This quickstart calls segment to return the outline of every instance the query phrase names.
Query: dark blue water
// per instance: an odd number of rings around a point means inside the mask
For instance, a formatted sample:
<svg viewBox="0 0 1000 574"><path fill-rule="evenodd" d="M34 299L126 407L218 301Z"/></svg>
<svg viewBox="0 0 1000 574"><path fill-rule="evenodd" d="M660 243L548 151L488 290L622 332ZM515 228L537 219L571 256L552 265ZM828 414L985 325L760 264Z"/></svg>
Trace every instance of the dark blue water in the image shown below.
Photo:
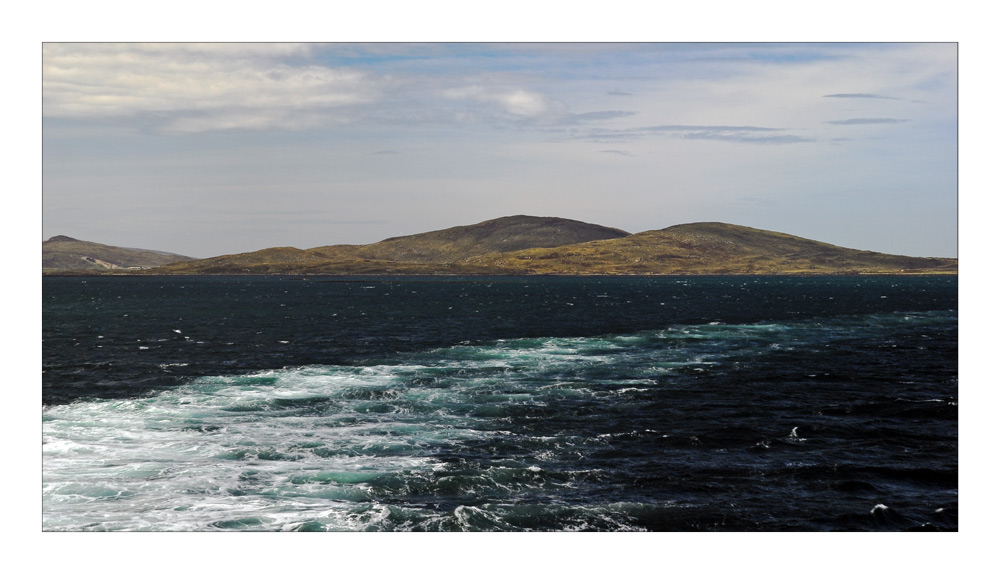
<svg viewBox="0 0 1000 574"><path fill-rule="evenodd" d="M43 281L43 521L46 530L951 530L958 528L957 278L953 277L778 277L400 279L238 278L52 278Z"/></svg>

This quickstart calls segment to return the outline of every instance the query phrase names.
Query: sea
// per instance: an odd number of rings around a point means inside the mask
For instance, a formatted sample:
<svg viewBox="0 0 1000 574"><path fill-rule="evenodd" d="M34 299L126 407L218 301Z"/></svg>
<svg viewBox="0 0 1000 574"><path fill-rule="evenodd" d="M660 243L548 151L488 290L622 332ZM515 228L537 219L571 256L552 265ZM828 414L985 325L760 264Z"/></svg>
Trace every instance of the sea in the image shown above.
<svg viewBox="0 0 1000 574"><path fill-rule="evenodd" d="M379 277L44 277L42 284L42 531L658 531L958 531L958 279L953 276Z"/></svg>

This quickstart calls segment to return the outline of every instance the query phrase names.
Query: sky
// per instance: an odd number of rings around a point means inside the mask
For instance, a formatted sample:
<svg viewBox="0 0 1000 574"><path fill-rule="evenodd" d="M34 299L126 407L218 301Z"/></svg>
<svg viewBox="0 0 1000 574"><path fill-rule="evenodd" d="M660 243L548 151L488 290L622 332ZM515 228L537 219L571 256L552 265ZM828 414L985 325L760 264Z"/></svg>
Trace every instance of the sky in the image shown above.
<svg viewBox="0 0 1000 574"><path fill-rule="evenodd" d="M305 248L344 243L358 244L517 214L565 217L638 232L698 221L718 221L783 232L853 248L915 256L957 257L958 230L957 81L958 52L956 43L817 44L813 43L409 43L367 44L44 43L42 51L43 135L43 236L66 235L84 240L205 257L282 246Z"/></svg>

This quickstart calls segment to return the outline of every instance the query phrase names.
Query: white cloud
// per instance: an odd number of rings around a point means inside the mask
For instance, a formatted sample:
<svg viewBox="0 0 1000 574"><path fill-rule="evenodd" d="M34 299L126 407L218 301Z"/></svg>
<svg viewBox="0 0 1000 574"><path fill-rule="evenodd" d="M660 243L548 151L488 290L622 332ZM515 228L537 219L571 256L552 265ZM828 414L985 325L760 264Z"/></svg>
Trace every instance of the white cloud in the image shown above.
<svg viewBox="0 0 1000 574"><path fill-rule="evenodd" d="M495 124L513 121L543 123L572 119L564 102L538 90L522 87L516 79L497 76L470 78L445 74L425 76L401 70L383 74L350 66L328 65L322 58L329 47L318 44L86 44L52 43L43 46L43 88L44 116L48 119L118 120L135 121L163 132L188 133L236 129L298 129L339 124L368 122L397 124L450 122ZM335 49L327 53L350 57L351 53Z"/></svg>
<svg viewBox="0 0 1000 574"><path fill-rule="evenodd" d="M491 105L502 112L524 119L536 120L557 119L566 115L567 111L565 104L539 93L519 88L502 88L498 89L477 85L444 90L443 94L447 98L459 100L470 100Z"/></svg>
<svg viewBox="0 0 1000 574"><path fill-rule="evenodd" d="M88 119L158 114L160 126L169 131L196 131L233 128L257 129L275 127L295 128L318 118L318 112L373 101L378 97L377 81L368 74L348 68L331 68L315 65L292 66L284 62L283 58L308 56L314 45L255 44L45 44L43 51L43 87L44 113L47 118L67 118Z"/></svg>

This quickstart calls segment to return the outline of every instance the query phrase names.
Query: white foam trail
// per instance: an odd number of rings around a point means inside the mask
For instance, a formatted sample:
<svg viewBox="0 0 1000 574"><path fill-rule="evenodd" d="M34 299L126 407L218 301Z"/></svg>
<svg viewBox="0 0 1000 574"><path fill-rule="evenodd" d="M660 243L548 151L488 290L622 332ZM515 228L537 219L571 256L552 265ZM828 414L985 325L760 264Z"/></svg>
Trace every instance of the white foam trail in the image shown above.
<svg viewBox="0 0 1000 574"><path fill-rule="evenodd" d="M199 530L219 528L292 529L318 524L327 529L359 529L401 518L378 498L410 480L430 481L442 468L440 454L511 432L503 423L512 409L545 406L576 398L615 401L641 401L678 370L708 370L751 354L785 351L806 329L831 339L841 335L836 329L804 323L779 325L699 325L609 337L515 339L477 346L461 345L403 357L401 363L360 366L309 366L230 376L203 377L147 398L85 401L43 408L43 527L47 530ZM503 437L505 441L525 440L535 452L532 463L520 470L542 475L559 437ZM422 510L413 520L457 520ZM488 523L497 517L473 513L462 520ZM785 440L803 441L796 426ZM516 477L498 487L519 489ZM184 365L164 362L162 369Z"/></svg>

